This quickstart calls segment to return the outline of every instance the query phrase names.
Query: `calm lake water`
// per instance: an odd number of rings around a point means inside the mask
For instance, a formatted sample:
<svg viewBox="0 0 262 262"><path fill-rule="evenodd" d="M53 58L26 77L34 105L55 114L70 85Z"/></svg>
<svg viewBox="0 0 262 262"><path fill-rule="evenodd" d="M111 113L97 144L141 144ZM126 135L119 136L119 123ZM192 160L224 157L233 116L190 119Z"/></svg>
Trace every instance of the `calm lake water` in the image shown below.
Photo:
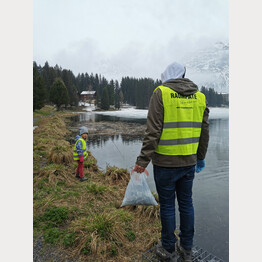
<svg viewBox="0 0 262 262"><path fill-rule="evenodd" d="M229 261L229 128L228 109L221 109L214 118L210 117L210 138L208 151L206 157L206 168L200 173L195 175L193 190L193 201L195 209L195 233L194 244L199 246L225 261ZM105 170L107 165L125 168L131 171L140 152L142 144L143 137L139 136L123 136L119 135L107 136L99 136L94 139L90 134L89 139L87 144L88 148L97 160L100 168ZM141 123L146 123L145 114L143 116L139 115L131 118L125 116L109 115L103 115L89 112L81 114L77 120L82 125L88 126L88 121L129 121ZM147 168L149 174L148 183L151 190L155 192L155 185L153 177L153 168L151 162ZM177 212L177 224L179 224L178 210ZM210 116L213 109L211 108Z"/></svg>

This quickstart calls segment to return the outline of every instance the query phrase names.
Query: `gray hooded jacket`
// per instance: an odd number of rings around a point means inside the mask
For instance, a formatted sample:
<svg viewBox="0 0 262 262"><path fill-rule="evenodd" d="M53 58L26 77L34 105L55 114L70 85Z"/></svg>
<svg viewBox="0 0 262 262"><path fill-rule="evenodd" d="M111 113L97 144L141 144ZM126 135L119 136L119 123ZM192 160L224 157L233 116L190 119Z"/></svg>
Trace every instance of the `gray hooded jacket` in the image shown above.
<svg viewBox="0 0 262 262"><path fill-rule="evenodd" d="M162 98L162 93L160 89L157 89L153 94L150 100L149 109L147 119L147 126L144 137L143 144L140 154L137 158L136 164L146 168L151 159L154 165L165 167L181 167L195 165L198 159L204 159L207 151L209 139L209 124L208 122L209 110L207 106L204 112L201 132L197 154L184 156L182 155L162 155L155 152L162 132L164 117L164 110ZM197 85L187 78L182 78L185 72L185 68L175 62L174 64L169 65L165 71L161 76L162 81L164 86L166 86L183 95L190 95L196 93L198 89Z"/></svg>

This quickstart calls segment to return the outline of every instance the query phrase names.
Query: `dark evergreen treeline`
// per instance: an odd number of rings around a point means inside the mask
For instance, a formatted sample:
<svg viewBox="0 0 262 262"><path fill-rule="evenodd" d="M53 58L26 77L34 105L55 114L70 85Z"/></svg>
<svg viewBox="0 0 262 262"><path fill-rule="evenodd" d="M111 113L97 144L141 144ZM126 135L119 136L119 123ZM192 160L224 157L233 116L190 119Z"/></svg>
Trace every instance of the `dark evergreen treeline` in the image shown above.
<svg viewBox="0 0 262 262"><path fill-rule="evenodd" d="M150 78L138 78L123 77L120 84L117 80L111 80L109 81L104 77L100 75L91 73L91 74L86 73L78 74L76 77L71 70L63 69L57 65L55 67L49 66L48 62L42 67L35 62L33 62L33 110L42 108L46 104L52 103L56 105L58 110L59 110L62 105L69 106L78 106L80 95L82 91L96 91L96 105L104 110L108 110L112 106L119 109L121 104L126 103L140 109L148 108L149 104L150 98L155 88L161 84L161 81L157 79L156 81ZM228 98L216 92L211 88L202 87L201 90L206 96L209 104L209 106L217 106L228 105Z"/></svg>
<svg viewBox="0 0 262 262"><path fill-rule="evenodd" d="M48 62L42 67L35 62L33 62L33 94L34 98L33 105L33 109L40 109L45 104L52 103L56 104L58 109L64 104L66 106L77 106L79 101L79 96L82 91L96 91L96 105L105 110L109 109L111 105L116 108L120 108L120 104L125 103L135 106L138 108L148 108L150 98L155 87L156 87L161 83L158 79L156 82L152 79L148 78L143 78L137 79L135 78L123 77L120 84L117 80L111 80L109 81L104 77L100 75L91 73L91 74L86 73L78 74L76 77L71 70L63 69L57 65L55 67L49 66Z"/></svg>
<svg viewBox="0 0 262 262"><path fill-rule="evenodd" d="M124 100L125 103L135 106L138 108L143 109L148 107L149 105L150 98L155 88L161 84L161 81L159 80L154 81L153 79L149 78L142 78L138 79L134 78L124 77L121 82L121 91L123 92Z"/></svg>
<svg viewBox="0 0 262 262"><path fill-rule="evenodd" d="M207 88L203 86L202 86L200 91L205 94L206 98L208 102L208 106L212 107L216 107L227 106L229 105L228 94L222 94L218 93L212 88Z"/></svg>
<svg viewBox="0 0 262 262"><path fill-rule="evenodd" d="M109 82L103 77L96 75L98 74L93 75L92 72L89 76L87 73L83 74L78 74L76 77L71 70L63 69L57 65L55 67L49 66L48 62L42 67L35 62L33 62L33 86L34 106L34 110L41 108L44 104L53 103L57 105L58 109L63 104L66 106L77 106L79 101L79 96L83 90L84 91L92 90L97 92L98 103L99 102L102 94L102 91L105 87L108 91L109 95L109 99L108 103L114 105L115 98L114 97L115 93L115 89L119 88L118 82L112 80ZM63 95L63 97L57 97L57 92L55 92L60 86L64 86L66 89L66 94ZM60 106L56 103L59 99Z"/></svg>

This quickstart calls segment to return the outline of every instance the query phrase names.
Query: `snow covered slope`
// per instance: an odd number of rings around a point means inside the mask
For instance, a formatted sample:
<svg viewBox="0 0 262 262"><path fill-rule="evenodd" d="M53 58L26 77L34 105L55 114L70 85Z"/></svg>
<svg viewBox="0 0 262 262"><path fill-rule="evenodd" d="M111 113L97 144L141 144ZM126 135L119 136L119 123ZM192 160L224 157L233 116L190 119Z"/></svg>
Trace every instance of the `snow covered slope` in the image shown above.
<svg viewBox="0 0 262 262"><path fill-rule="evenodd" d="M207 48L196 51L193 53L188 53L184 58L184 63L187 69L186 77L190 78L193 81L201 88L202 85L208 88L214 88L215 91L225 93L229 93L229 45L222 42L218 42L213 45Z"/></svg>

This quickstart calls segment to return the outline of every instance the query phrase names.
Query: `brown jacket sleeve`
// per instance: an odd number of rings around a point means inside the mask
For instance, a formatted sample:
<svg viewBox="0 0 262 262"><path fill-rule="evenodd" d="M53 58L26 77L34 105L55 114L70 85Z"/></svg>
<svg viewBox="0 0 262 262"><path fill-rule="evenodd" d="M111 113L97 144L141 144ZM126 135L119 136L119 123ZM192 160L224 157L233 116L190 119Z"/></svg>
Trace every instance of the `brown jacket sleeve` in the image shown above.
<svg viewBox="0 0 262 262"><path fill-rule="evenodd" d="M199 144L197 152L197 158L201 160L205 159L206 154L208 146L209 140L209 121L208 123L209 112L208 103L206 99L206 108L204 112L202 124L201 134L200 137Z"/></svg>
<svg viewBox="0 0 262 262"><path fill-rule="evenodd" d="M164 113L164 109L162 99L162 94L160 89L157 89L152 95L150 100L148 113L147 120L147 125L143 142L142 148L140 154L137 158L136 164L146 168L148 164L149 164L156 149L162 132Z"/></svg>

